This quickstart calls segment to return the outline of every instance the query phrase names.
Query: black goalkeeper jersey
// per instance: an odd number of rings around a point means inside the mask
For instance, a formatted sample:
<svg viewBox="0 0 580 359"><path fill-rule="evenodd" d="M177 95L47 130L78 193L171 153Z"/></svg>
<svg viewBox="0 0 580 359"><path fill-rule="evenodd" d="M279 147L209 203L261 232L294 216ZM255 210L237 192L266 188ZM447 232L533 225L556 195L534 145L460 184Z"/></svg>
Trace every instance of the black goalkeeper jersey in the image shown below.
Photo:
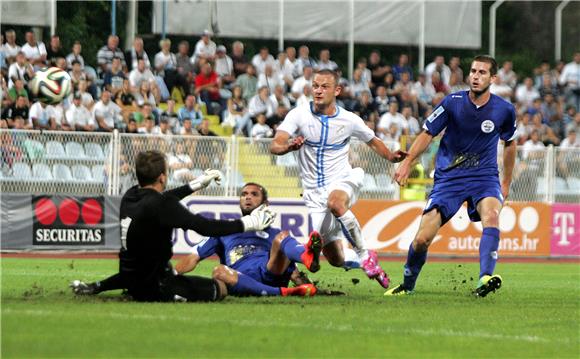
<svg viewBox="0 0 580 359"><path fill-rule="evenodd" d="M181 199L192 193L188 185L161 193L154 190L137 186L130 188L122 198L120 210L121 231L120 272L128 288L140 291L157 291L161 278L171 274L171 267L169 261L172 256L172 232L174 228L181 228L185 230L193 230L204 236L222 236L244 231L242 220L211 220L190 212L187 208L180 203Z"/></svg>

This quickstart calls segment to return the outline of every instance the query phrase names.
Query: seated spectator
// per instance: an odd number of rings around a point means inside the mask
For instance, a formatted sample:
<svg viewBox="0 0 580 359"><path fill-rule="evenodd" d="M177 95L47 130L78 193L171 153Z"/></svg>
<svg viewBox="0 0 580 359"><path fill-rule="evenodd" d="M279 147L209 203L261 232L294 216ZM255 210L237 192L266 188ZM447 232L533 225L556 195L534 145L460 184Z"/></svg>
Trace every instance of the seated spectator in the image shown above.
<svg viewBox="0 0 580 359"><path fill-rule="evenodd" d="M123 85L123 80L125 79L125 75L122 69L121 59L117 57L114 57L111 66L110 70L107 70L104 76L104 80L103 84L105 89L109 91L114 98L122 89Z"/></svg>
<svg viewBox="0 0 580 359"><path fill-rule="evenodd" d="M540 140L540 136L538 130L534 129L531 133L529 140L525 142L522 148L522 159L525 160L527 170L535 170L538 176L542 165L542 161L545 157L545 147L544 143Z"/></svg>
<svg viewBox="0 0 580 359"><path fill-rule="evenodd" d="M217 47L215 43L210 39L213 34L211 31L206 29L203 32L200 39L196 44L194 49L194 53L191 60L194 66L198 66L200 59L207 61L213 61L215 57Z"/></svg>
<svg viewBox="0 0 580 359"><path fill-rule="evenodd" d="M73 69L73 62L76 61L80 63L81 70L84 70L85 64L83 56L81 55L82 47L81 42L77 40L78 41L75 41L72 48L72 52L67 55L66 58L67 65L69 70Z"/></svg>
<svg viewBox="0 0 580 359"><path fill-rule="evenodd" d="M523 145L530 137L531 133L534 128L531 119L532 116L526 112L525 113L517 114L517 145Z"/></svg>
<svg viewBox="0 0 580 359"><path fill-rule="evenodd" d="M134 93L135 101L138 106L143 106L144 103L149 103L155 111L158 102L151 88L150 82L146 81L142 81L139 87L139 91L136 93Z"/></svg>
<svg viewBox="0 0 580 359"><path fill-rule="evenodd" d="M557 145L561 140L555 135L553 131L547 124L543 123L542 116L543 115L539 112L532 115L532 119L533 131L538 132L539 140L541 140L544 145L553 144Z"/></svg>
<svg viewBox="0 0 580 359"><path fill-rule="evenodd" d="M559 73L555 69L551 69L550 61L543 60L538 68L534 70L535 75L534 82L534 86L539 89L543 86L543 80L545 74L550 78L550 83L556 86L558 86Z"/></svg>
<svg viewBox="0 0 580 359"><path fill-rule="evenodd" d="M532 106L534 100L540 97L538 90L533 86L533 81L531 77L525 77L523 84L519 85L516 89L515 96L516 101L528 107Z"/></svg>
<svg viewBox="0 0 580 359"><path fill-rule="evenodd" d="M291 88L294 81L293 72L294 74L294 65L288 58L286 52L279 52L277 59L273 67L273 73L278 77L279 81L285 84L285 88Z"/></svg>
<svg viewBox="0 0 580 359"><path fill-rule="evenodd" d="M67 123L73 128L77 131L82 131L91 132L96 130L96 124L94 119L92 115L88 109L82 104L82 97L80 93L75 93L73 97L73 101L71 105L67 111L65 115Z"/></svg>
<svg viewBox="0 0 580 359"><path fill-rule="evenodd" d="M396 127L396 133L394 137L398 138L402 135L408 135L409 131L409 127L404 116L398 112L398 104L399 103L395 102L390 103L389 112L388 112L381 116L377 124L376 130L379 138L384 139L393 137L393 134L391 126L393 123Z"/></svg>
<svg viewBox="0 0 580 359"><path fill-rule="evenodd" d="M294 78L299 78L297 77L303 76L305 67L315 68L317 64L313 58L309 56L309 49L307 45L303 45L299 47L298 54L298 58L296 59L295 68L294 75L293 73ZM298 91L301 93L303 91Z"/></svg>
<svg viewBox="0 0 580 359"><path fill-rule="evenodd" d="M56 124L50 119L48 111L46 109L47 105L43 103L39 102L34 102L30 108L29 113L29 119L28 127L32 127L34 129L43 129L47 130L53 128L51 129L56 129Z"/></svg>
<svg viewBox="0 0 580 359"><path fill-rule="evenodd" d="M131 116L128 120L127 125L127 129L126 127L125 133L132 134L137 134L139 133L137 123L135 119Z"/></svg>
<svg viewBox="0 0 580 359"><path fill-rule="evenodd" d="M396 93L400 94L405 90L409 92L410 94L413 90L413 83L410 76L408 72L402 72L400 76L400 80L398 80L395 84L394 88Z"/></svg>
<svg viewBox="0 0 580 359"><path fill-rule="evenodd" d="M270 96L270 98L274 106L274 111L276 111L278 107L282 106L286 108L286 109L290 109L291 108L291 104L288 98L285 93L284 88L283 86L279 85L275 87L273 92Z"/></svg>
<svg viewBox="0 0 580 359"><path fill-rule="evenodd" d="M10 88L7 95L11 102L14 103L19 96L23 96L27 98L29 98L29 96L22 79L16 79L15 83L14 81L14 86Z"/></svg>
<svg viewBox="0 0 580 359"><path fill-rule="evenodd" d="M246 68L246 72L238 77L236 81L236 85L240 86L242 90L242 95L244 100L249 101L257 92L257 79L255 69L252 64L247 64Z"/></svg>
<svg viewBox="0 0 580 359"><path fill-rule="evenodd" d="M372 77L372 81L375 87L383 83L386 74L391 72L391 67L385 64L382 60L380 54L377 50L374 50L370 53L367 67L371 72Z"/></svg>
<svg viewBox="0 0 580 359"><path fill-rule="evenodd" d="M404 54L400 54L399 58L398 63L392 66L392 71L396 81L400 81L401 79L401 74L406 72L409 76L409 80L413 82L413 70L409 64L409 57L408 55L403 53Z"/></svg>
<svg viewBox="0 0 580 359"><path fill-rule="evenodd" d="M186 118L190 119L191 123L192 123L193 127L197 129L200 125L203 119L203 114L201 110L201 106L197 102L195 95L188 95L185 101L185 105L179 109L178 113L178 117L179 121L183 124L184 119Z"/></svg>
<svg viewBox="0 0 580 359"><path fill-rule="evenodd" d="M6 37L6 42L2 44L0 48L0 52L4 53L6 63L8 66L13 63L16 59L16 55L21 51L21 47L16 43L16 35L15 30L9 29L5 31Z"/></svg>
<svg viewBox="0 0 580 359"><path fill-rule="evenodd" d="M543 99L540 110L542 114L543 122L547 124L553 130L555 135L559 138L564 138L565 135L564 130L565 126L562 120L560 104L556 102L554 97L552 94L548 93Z"/></svg>
<svg viewBox="0 0 580 359"><path fill-rule="evenodd" d="M372 82L372 75L371 71L367 68L367 59L364 57L360 57L357 62L356 69L357 69L361 70L362 74L361 75L361 80L365 83L366 83L368 88L372 90L374 90L374 85Z"/></svg>
<svg viewBox="0 0 580 359"><path fill-rule="evenodd" d="M313 72L313 68L308 65L303 66L303 75L295 80L291 89L291 94L295 101L300 97L301 97L304 91L304 87L307 86L312 87Z"/></svg>
<svg viewBox="0 0 580 359"><path fill-rule="evenodd" d="M260 113L256 118L256 124L252 127L251 136L254 139L258 139L269 138L273 137L273 131L266 123L266 116L262 113Z"/></svg>
<svg viewBox="0 0 580 359"><path fill-rule="evenodd" d="M378 114L376 110L376 106L372 99L370 90L366 90L362 91L360 95L355 101L352 111L359 116L366 122L376 122L378 118Z"/></svg>
<svg viewBox="0 0 580 359"><path fill-rule="evenodd" d="M497 75L499 79L499 84L503 85L508 86L512 89L512 91L516 88L517 82L517 76L513 69L513 62L509 60L503 61L502 67L498 70Z"/></svg>
<svg viewBox="0 0 580 359"><path fill-rule="evenodd" d="M310 102L313 100L312 91L312 87L309 85L305 85L303 88L303 92L301 96L296 100L296 107L303 106L309 106Z"/></svg>
<svg viewBox="0 0 580 359"><path fill-rule="evenodd" d="M436 92L439 93L448 94L449 92L449 88L446 84L442 79L439 72L435 71L431 73L431 83L433 86Z"/></svg>
<svg viewBox="0 0 580 359"><path fill-rule="evenodd" d="M233 70L233 62L231 58L227 55L226 51L226 47L223 45L219 45L216 50L215 65L215 72L218 74L222 87L229 88L233 84L235 80L235 76Z"/></svg>
<svg viewBox="0 0 580 359"><path fill-rule="evenodd" d="M23 84L27 85L29 80L33 78L34 74L34 69L29 63L24 53L19 51L16 56L15 61L9 66L8 71L8 87L10 88L14 86L14 82L18 79L22 80Z"/></svg>
<svg viewBox="0 0 580 359"><path fill-rule="evenodd" d="M575 107L577 111L580 111L580 51L574 52L573 61L565 65L562 70L561 74L559 78L559 83L563 88L563 92L565 99L567 105L571 105Z"/></svg>
<svg viewBox="0 0 580 359"><path fill-rule="evenodd" d="M435 89L431 83L427 82L426 78L426 74L422 72L419 74L418 79L414 84L412 93L416 98L418 103L419 109L419 116L425 117L424 113L428 107L432 105L433 98L435 97L436 93Z"/></svg>
<svg viewBox="0 0 580 359"><path fill-rule="evenodd" d="M545 96L549 94L554 95L555 99L559 99L560 95L560 91L557 82L553 82L550 73L545 73L540 77L542 78L540 86L538 87L538 91L540 95L540 97L544 98Z"/></svg>
<svg viewBox="0 0 580 359"><path fill-rule="evenodd" d="M387 94L387 89L383 86L378 86L376 89L376 96L374 100L374 103L379 116L381 116L385 113L389 111L389 103L393 101L396 101L396 99L390 99Z"/></svg>
<svg viewBox="0 0 580 359"><path fill-rule="evenodd" d="M284 83L280 77L275 74L271 65L266 65L264 73L259 74L258 78L258 82L257 84L258 88L264 87L268 87L270 93L274 92L276 86L284 86Z"/></svg>
<svg viewBox="0 0 580 359"><path fill-rule="evenodd" d="M269 94L269 90L267 86L263 86L258 89L258 93L253 97L251 99L248 105L248 111L250 115L255 120L259 114L264 114L267 118L272 116L274 113L274 105L270 99Z"/></svg>
<svg viewBox="0 0 580 359"><path fill-rule="evenodd" d="M92 110L92 114L94 119L98 126L98 130L106 132L112 132L115 127L120 123L122 123L122 118L121 111L120 107L115 104L111 99L111 94L108 90L104 90L101 95L101 99L94 106Z"/></svg>
<svg viewBox="0 0 580 359"><path fill-rule="evenodd" d="M191 61L189 53L189 42L184 40L179 43L178 48L178 53L176 54L177 72L184 80L185 78L186 85L184 89L186 95L192 93L193 93L193 87L195 79L195 74L194 67Z"/></svg>
<svg viewBox="0 0 580 359"><path fill-rule="evenodd" d="M425 67L425 71L428 82L432 83L433 77L432 78L433 73L439 73L438 79L442 82L441 86L445 86L445 87L449 86L449 83L451 72L450 68L445 64L444 56L439 55L434 58L434 61L429 64ZM437 90L437 85L433 84L437 91L438 92L442 92L447 93L444 91Z"/></svg>
<svg viewBox="0 0 580 359"><path fill-rule="evenodd" d="M146 116L143 121L144 125L140 127L138 127L138 132L141 134L155 135L159 134L159 128L155 125L155 121L153 117L151 116Z"/></svg>
<svg viewBox="0 0 580 359"><path fill-rule="evenodd" d="M79 82L82 80L86 81L90 81L89 80L87 75L82 69L81 63L77 60L73 60L71 69L69 72L71 79L74 91L77 91L78 89Z"/></svg>
<svg viewBox="0 0 580 359"><path fill-rule="evenodd" d="M57 34L51 36L50 42L48 48L46 49L47 53L47 61L49 65L56 66L56 60L59 58L65 58L66 56L61 44L59 35L55 35ZM65 64L65 71L66 69L66 62Z"/></svg>
<svg viewBox="0 0 580 359"><path fill-rule="evenodd" d="M88 84L87 80L80 80L78 83L78 88L76 92L78 92L81 96L81 101L83 105L84 106L88 109L91 110L94 105L94 100L92 96L87 90Z"/></svg>
<svg viewBox="0 0 580 359"><path fill-rule="evenodd" d="M269 49L265 46L260 49L258 54L254 55L251 62L255 68L258 76L264 73L267 65L273 66L275 62L273 56L269 53Z"/></svg>
<svg viewBox="0 0 580 359"><path fill-rule="evenodd" d="M244 44L240 41L235 41L232 45L232 52L231 57L233 64L234 70L234 74L236 78L246 73L246 71L249 61L247 57L244 53Z"/></svg>
<svg viewBox="0 0 580 359"><path fill-rule="evenodd" d="M242 91L241 87L237 85L232 88L232 96L227 103L227 114L223 123L233 127L236 135L244 135L250 138L252 129L252 120L250 115L248 112L248 108L246 102L242 96Z"/></svg>
<svg viewBox="0 0 580 359"><path fill-rule="evenodd" d="M497 76L491 78L490 92L500 97L509 102L511 102L512 94L513 96L513 91L511 87L505 84L502 84L500 78Z"/></svg>
<svg viewBox="0 0 580 359"><path fill-rule="evenodd" d="M15 128L15 118L18 117L24 119L29 119L29 114L28 97L23 95L19 95L11 106L4 108L2 112L1 118L7 120L7 124L9 128ZM25 125L25 127L32 128L32 124L31 126Z"/></svg>
<svg viewBox="0 0 580 359"><path fill-rule="evenodd" d="M183 95L188 87L189 87L185 78L178 73L177 68L177 62L176 55L170 52L171 48L171 41L167 38L160 41L160 45L161 51L156 54L154 59L156 73L163 78L165 84L170 93L173 91L174 87L178 87Z"/></svg>
<svg viewBox="0 0 580 359"><path fill-rule="evenodd" d="M274 130L276 130L279 124L284 120L290 109L290 107L287 107L282 105L278 105L275 110L274 114L268 118L267 119L267 125L271 127Z"/></svg>
<svg viewBox="0 0 580 359"><path fill-rule="evenodd" d="M153 118L153 119L155 123L155 117L152 105L148 103L144 103L143 105L138 108L138 110L133 113L132 112L132 117L136 120L137 126L140 128L145 126L145 119L149 117Z"/></svg>
<svg viewBox="0 0 580 359"><path fill-rule="evenodd" d="M405 119L408 127L408 135L413 136L415 136L419 134L422 130L418 120L414 117L413 116L413 109L411 106L405 105L402 110L401 113Z"/></svg>
<svg viewBox="0 0 580 359"><path fill-rule="evenodd" d="M47 65L47 51L45 46L43 42L37 41L34 33L32 30L28 30L25 35L26 43L22 46L21 50L24 54L29 63L34 67L35 71L44 67Z"/></svg>
<svg viewBox="0 0 580 359"><path fill-rule="evenodd" d="M74 130L74 127L70 126L68 122L66 121L65 116L65 111L62 103L57 103L59 104L48 105L46 108L48 115L55 127L50 130L56 130L69 131Z"/></svg>
<svg viewBox="0 0 580 359"><path fill-rule="evenodd" d="M167 104L167 108L160 114L160 119L166 118L168 122L168 124L172 132L175 134L179 133L179 129L181 124L177 113L175 110L176 101L172 99L168 99Z"/></svg>
<svg viewBox="0 0 580 359"><path fill-rule="evenodd" d="M220 96L218 75L213 69L211 63L204 63L201 68L201 72L196 76L195 83L195 95L199 97L206 105L207 113L211 115L217 115L221 116L222 109L225 109L225 100Z"/></svg>
<svg viewBox="0 0 580 359"><path fill-rule="evenodd" d="M131 113L136 111L138 107L134 96L131 90L130 84L128 79L124 77L123 84L121 90L116 93L113 99L117 105L121 108L124 121L127 122Z"/></svg>
<svg viewBox="0 0 580 359"><path fill-rule="evenodd" d="M338 66L335 62L330 59L330 51L327 49L322 49L319 53L319 60L317 64L317 70L322 70L326 69L334 71L338 70Z"/></svg>
<svg viewBox="0 0 580 359"><path fill-rule="evenodd" d="M566 126L566 135L573 129L575 130L577 134L580 133L580 112L575 112L576 111L574 108L574 111L573 121L569 122ZM569 113L571 112L573 111L569 111Z"/></svg>
<svg viewBox="0 0 580 359"><path fill-rule="evenodd" d="M183 183L187 183L195 178L192 172L193 166L193 162L190 156L186 153L184 144L181 140L175 143L175 148L173 153L168 154L168 158L167 162L172 176L176 181Z"/></svg>
<svg viewBox="0 0 580 359"><path fill-rule="evenodd" d="M109 35L107 40L107 44L99 49L97 53L97 62L99 66L100 70L103 75L109 70L111 69L113 58L117 57L121 59L122 68L125 70L127 67L123 51L118 47L119 43L119 38L115 35Z"/></svg>
<svg viewBox="0 0 580 359"><path fill-rule="evenodd" d="M137 69L139 60L144 60L146 68L150 68L151 64L148 55L144 49L144 45L142 37L136 36L133 41L133 45L131 49L127 50L125 54L125 58L127 65L128 71L131 71Z"/></svg>
<svg viewBox="0 0 580 359"><path fill-rule="evenodd" d="M217 133L216 135L214 132L209 129L209 121L210 120L204 119L198 129L199 135L204 136L208 136L217 137Z"/></svg>
<svg viewBox="0 0 580 359"><path fill-rule="evenodd" d="M363 70L356 68L353 73L353 79L349 83L348 89L352 98L355 99L359 98L363 92L370 91L370 89L367 82L363 80Z"/></svg>
<svg viewBox="0 0 580 359"><path fill-rule="evenodd" d="M576 131L572 129L564 140L560 144L560 148L556 162L558 175L564 178L575 175L576 176L580 175L580 158L577 151L580 147L580 139L577 135Z"/></svg>
<svg viewBox="0 0 580 359"><path fill-rule="evenodd" d="M142 59L138 60L138 64L137 68L131 71L129 75L129 80L132 91L137 93L143 81L148 82L152 85L156 85L156 81L155 77L151 71L147 66L145 60Z"/></svg>
<svg viewBox="0 0 580 359"><path fill-rule="evenodd" d="M191 119L188 117L184 117L182 120L182 125L179 132L180 135L191 136L195 136L199 135L199 132L193 127Z"/></svg>
<svg viewBox="0 0 580 359"><path fill-rule="evenodd" d="M171 127L170 127L168 118L165 117L161 117L159 121L159 125L155 128L157 128L157 132L156 134L163 136L165 136L166 139L170 140L170 137L174 135L173 134Z"/></svg>

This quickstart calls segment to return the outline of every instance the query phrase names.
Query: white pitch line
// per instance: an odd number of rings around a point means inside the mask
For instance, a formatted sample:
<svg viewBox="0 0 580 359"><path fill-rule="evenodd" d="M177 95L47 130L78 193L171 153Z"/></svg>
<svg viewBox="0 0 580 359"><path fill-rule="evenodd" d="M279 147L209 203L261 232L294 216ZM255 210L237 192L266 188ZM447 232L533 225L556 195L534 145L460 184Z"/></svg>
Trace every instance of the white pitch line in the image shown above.
<svg viewBox="0 0 580 359"><path fill-rule="evenodd" d="M321 323L304 325L299 323L276 323L256 321L243 319L239 320L232 318L225 320L217 320L213 318L206 319L197 317L193 318L177 316L142 314L130 314L97 312L87 315L91 317L97 317L126 320L137 320L176 321L191 323L193 321L198 325L205 325L221 323L231 325L256 328L256 327L275 328L283 327L290 329L311 329L351 333L354 332L360 332L377 333L373 330L364 328L356 328L349 324L333 324L332 322L325 324ZM522 335L507 335L478 331L470 332L445 329L438 330L424 329L405 329L385 327L381 329L381 333L415 335L430 337L435 336L440 336L460 338L462 337L469 338L488 339L507 340L537 343L554 343L569 344L572 342L568 339L550 339L532 335L520 334ZM45 317L52 316L69 316L77 318L77 314L70 312L38 310L16 310L8 308L2 310L2 316L10 315L15 317L20 315L27 316Z"/></svg>

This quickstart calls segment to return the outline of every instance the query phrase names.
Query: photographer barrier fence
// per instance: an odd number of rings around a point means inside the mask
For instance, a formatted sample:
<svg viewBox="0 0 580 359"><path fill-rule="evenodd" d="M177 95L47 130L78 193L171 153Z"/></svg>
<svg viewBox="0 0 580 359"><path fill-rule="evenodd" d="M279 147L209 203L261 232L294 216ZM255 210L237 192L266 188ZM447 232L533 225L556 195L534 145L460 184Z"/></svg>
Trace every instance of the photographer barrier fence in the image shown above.
<svg viewBox="0 0 580 359"><path fill-rule="evenodd" d="M4 194L1 203L1 250L116 250L120 248L119 210L120 198L116 196L88 197L53 195L38 196L21 194ZM506 257L580 257L580 204L549 204L537 202L520 203L514 202L507 205L501 212L500 221L501 240L499 253ZM425 205L424 201L361 200L352 208L361 225L368 247L384 254L405 254L418 228L422 211ZM430 248L430 255L454 256L459 257L477 255L481 233L481 223L470 223L466 208L462 208L441 230ZM271 199L271 205L278 214L274 226L282 228L301 241L306 243L311 227L307 209L301 200ZM185 207L209 218L231 219L240 217L239 201L235 199L196 196L192 195L182 200ZM195 232L175 229L173 235L174 253L190 253L192 247L204 239Z"/></svg>

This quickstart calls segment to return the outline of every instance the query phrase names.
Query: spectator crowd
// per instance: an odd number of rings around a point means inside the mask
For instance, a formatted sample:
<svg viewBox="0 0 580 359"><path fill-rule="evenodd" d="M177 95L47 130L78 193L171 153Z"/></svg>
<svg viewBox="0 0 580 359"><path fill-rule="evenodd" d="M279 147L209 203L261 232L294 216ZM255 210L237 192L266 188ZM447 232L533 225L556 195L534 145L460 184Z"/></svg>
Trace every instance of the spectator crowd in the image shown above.
<svg viewBox="0 0 580 359"><path fill-rule="evenodd" d="M413 71L408 54L400 54L396 63L388 64L377 49L356 62L352 80L346 79L328 49L323 49L315 56L306 45L272 54L267 46L260 48L257 54L246 54L243 42L235 41L231 44L215 44L211 31L204 31L191 50L188 40L173 44L169 38L160 40L157 54L147 54L142 38L136 37L128 51L121 50L118 36L111 35L99 50L96 59L85 59L82 54L82 44L76 40L69 53L62 46L58 35L51 36L49 45L37 40L33 31L26 32L25 39L17 40L15 30L8 30L3 34L0 51L2 120L4 128L76 131L121 131L131 133L174 135L215 135L209 128L208 115L218 116L222 125L232 127L236 135L257 138L272 137L278 125L292 107L308 103L312 98L311 82L315 71L323 69L336 70L341 77L342 91L338 98L339 105L358 114L381 139L399 141L401 136L419 134L424 120L447 94L468 89L468 68L461 68L461 58L437 56L420 72ZM569 63L560 61L553 67L545 60L536 68L532 77L520 77L510 60L503 62L491 87L491 92L516 105L519 144L533 148L550 144L568 147L580 147L580 137L576 136L580 128L580 52L576 52ZM35 72L46 66L56 66L70 73L74 90L62 104L52 105L35 102L27 87Z"/></svg>

